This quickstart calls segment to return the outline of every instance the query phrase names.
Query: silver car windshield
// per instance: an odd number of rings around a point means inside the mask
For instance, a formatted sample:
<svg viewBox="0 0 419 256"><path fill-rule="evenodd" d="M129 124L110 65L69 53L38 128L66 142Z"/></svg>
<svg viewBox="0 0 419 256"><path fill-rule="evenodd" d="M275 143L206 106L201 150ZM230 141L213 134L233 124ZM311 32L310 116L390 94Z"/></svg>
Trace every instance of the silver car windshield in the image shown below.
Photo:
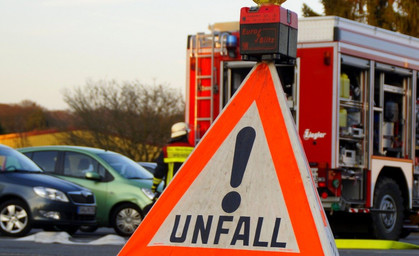
<svg viewBox="0 0 419 256"><path fill-rule="evenodd" d="M144 168L129 158L122 155L115 153L108 152L104 153L97 154L106 162L122 176L128 179L152 179L153 175L148 171Z"/></svg>
<svg viewBox="0 0 419 256"><path fill-rule="evenodd" d="M42 172L42 170L37 165L24 155L17 151L7 147L0 147L0 171L17 171L38 172Z"/></svg>

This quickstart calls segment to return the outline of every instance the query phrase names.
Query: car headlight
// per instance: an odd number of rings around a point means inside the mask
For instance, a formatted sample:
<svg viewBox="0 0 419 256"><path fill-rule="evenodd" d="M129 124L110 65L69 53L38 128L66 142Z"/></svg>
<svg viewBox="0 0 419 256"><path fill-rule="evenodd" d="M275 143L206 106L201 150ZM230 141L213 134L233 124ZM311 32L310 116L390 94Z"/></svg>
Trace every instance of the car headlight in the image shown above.
<svg viewBox="0 0 419 256"><path fill-rule="evenodd" d="M155 197L155 193L152 192L151 189L147 188L141 188L141 189L144 193L145 195L151 199L153 199Z"/></svg>
<svg viewBox="0 0 419 256"><path fill-rule="evenodd" d="M64 202L69 202L69 201L66 195L62 192L58 190L52 188L40 187L33 187L34 191L38 196L52 200L54 200Z"/></svg>

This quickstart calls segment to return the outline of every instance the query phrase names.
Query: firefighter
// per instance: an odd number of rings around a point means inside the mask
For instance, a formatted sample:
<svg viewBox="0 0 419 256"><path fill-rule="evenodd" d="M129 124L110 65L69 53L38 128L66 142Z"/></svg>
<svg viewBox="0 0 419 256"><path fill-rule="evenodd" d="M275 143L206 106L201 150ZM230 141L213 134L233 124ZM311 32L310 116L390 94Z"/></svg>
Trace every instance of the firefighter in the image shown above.
<svg viewBox="0 0 419 256"><path fill-rule="evenodd" d="M168 144L163 147L162 151L156 160L157 164L154 174L152 189L153 193L155 193L158 186L162 181L165 177L165 186L167 186L170 182L180 167L187 158L192 151L194 147L189 143L188 138L189 129L187 124L183 122L179 122L174 124L171 128L171 138ZM154 198L157 199L158 195Z"/></svg>

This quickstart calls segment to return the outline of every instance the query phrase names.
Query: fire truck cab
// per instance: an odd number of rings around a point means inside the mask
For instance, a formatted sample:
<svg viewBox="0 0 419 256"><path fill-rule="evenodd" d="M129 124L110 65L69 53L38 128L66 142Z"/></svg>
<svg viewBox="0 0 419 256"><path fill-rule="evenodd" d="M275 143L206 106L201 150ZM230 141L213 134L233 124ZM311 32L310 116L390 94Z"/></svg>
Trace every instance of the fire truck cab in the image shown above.
<svg viewBox="0 0 419 256"><path fill-rule="evenodd" d="M298 32L297 57L295 64L278 64L277 69L306 154L311 166L313 177L326 212L344 212L371 216L371 233L378 239L397 239L408 234L412 228L418 229L419 216L419 93L417 89L419 76L419 39L338 17L331 16L298 19ZM239 53L239 22L229 22L210 25L210 33L200 33L188 36L186 100L186 121L192 129L191 139L197 143L232 96L255 63L241 60Z"/></svg>

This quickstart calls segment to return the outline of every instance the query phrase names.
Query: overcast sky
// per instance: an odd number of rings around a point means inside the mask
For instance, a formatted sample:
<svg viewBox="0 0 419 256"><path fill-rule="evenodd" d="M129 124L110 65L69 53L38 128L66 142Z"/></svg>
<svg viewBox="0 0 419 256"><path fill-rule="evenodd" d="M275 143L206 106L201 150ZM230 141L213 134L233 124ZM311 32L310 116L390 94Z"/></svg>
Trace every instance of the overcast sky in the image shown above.
<svg viewBox="0 0 419 256"><path fill-rule="evenodd" d="M208 32L208 25L218 22L238 21L241 7L256 5L252 0L179 0L175 1L161 0L4 0L0 0L0 103L18 103L27 98L50 110L68 109L63 99L63 90L85 85L88 80L96 80L139 81L146 84L159 83L184 90L186 71L186 47L187 35L199 32ZM300 14L302 3L306 3L319 13L324 12L318 0L289 0L282 6Z"/></svg>

